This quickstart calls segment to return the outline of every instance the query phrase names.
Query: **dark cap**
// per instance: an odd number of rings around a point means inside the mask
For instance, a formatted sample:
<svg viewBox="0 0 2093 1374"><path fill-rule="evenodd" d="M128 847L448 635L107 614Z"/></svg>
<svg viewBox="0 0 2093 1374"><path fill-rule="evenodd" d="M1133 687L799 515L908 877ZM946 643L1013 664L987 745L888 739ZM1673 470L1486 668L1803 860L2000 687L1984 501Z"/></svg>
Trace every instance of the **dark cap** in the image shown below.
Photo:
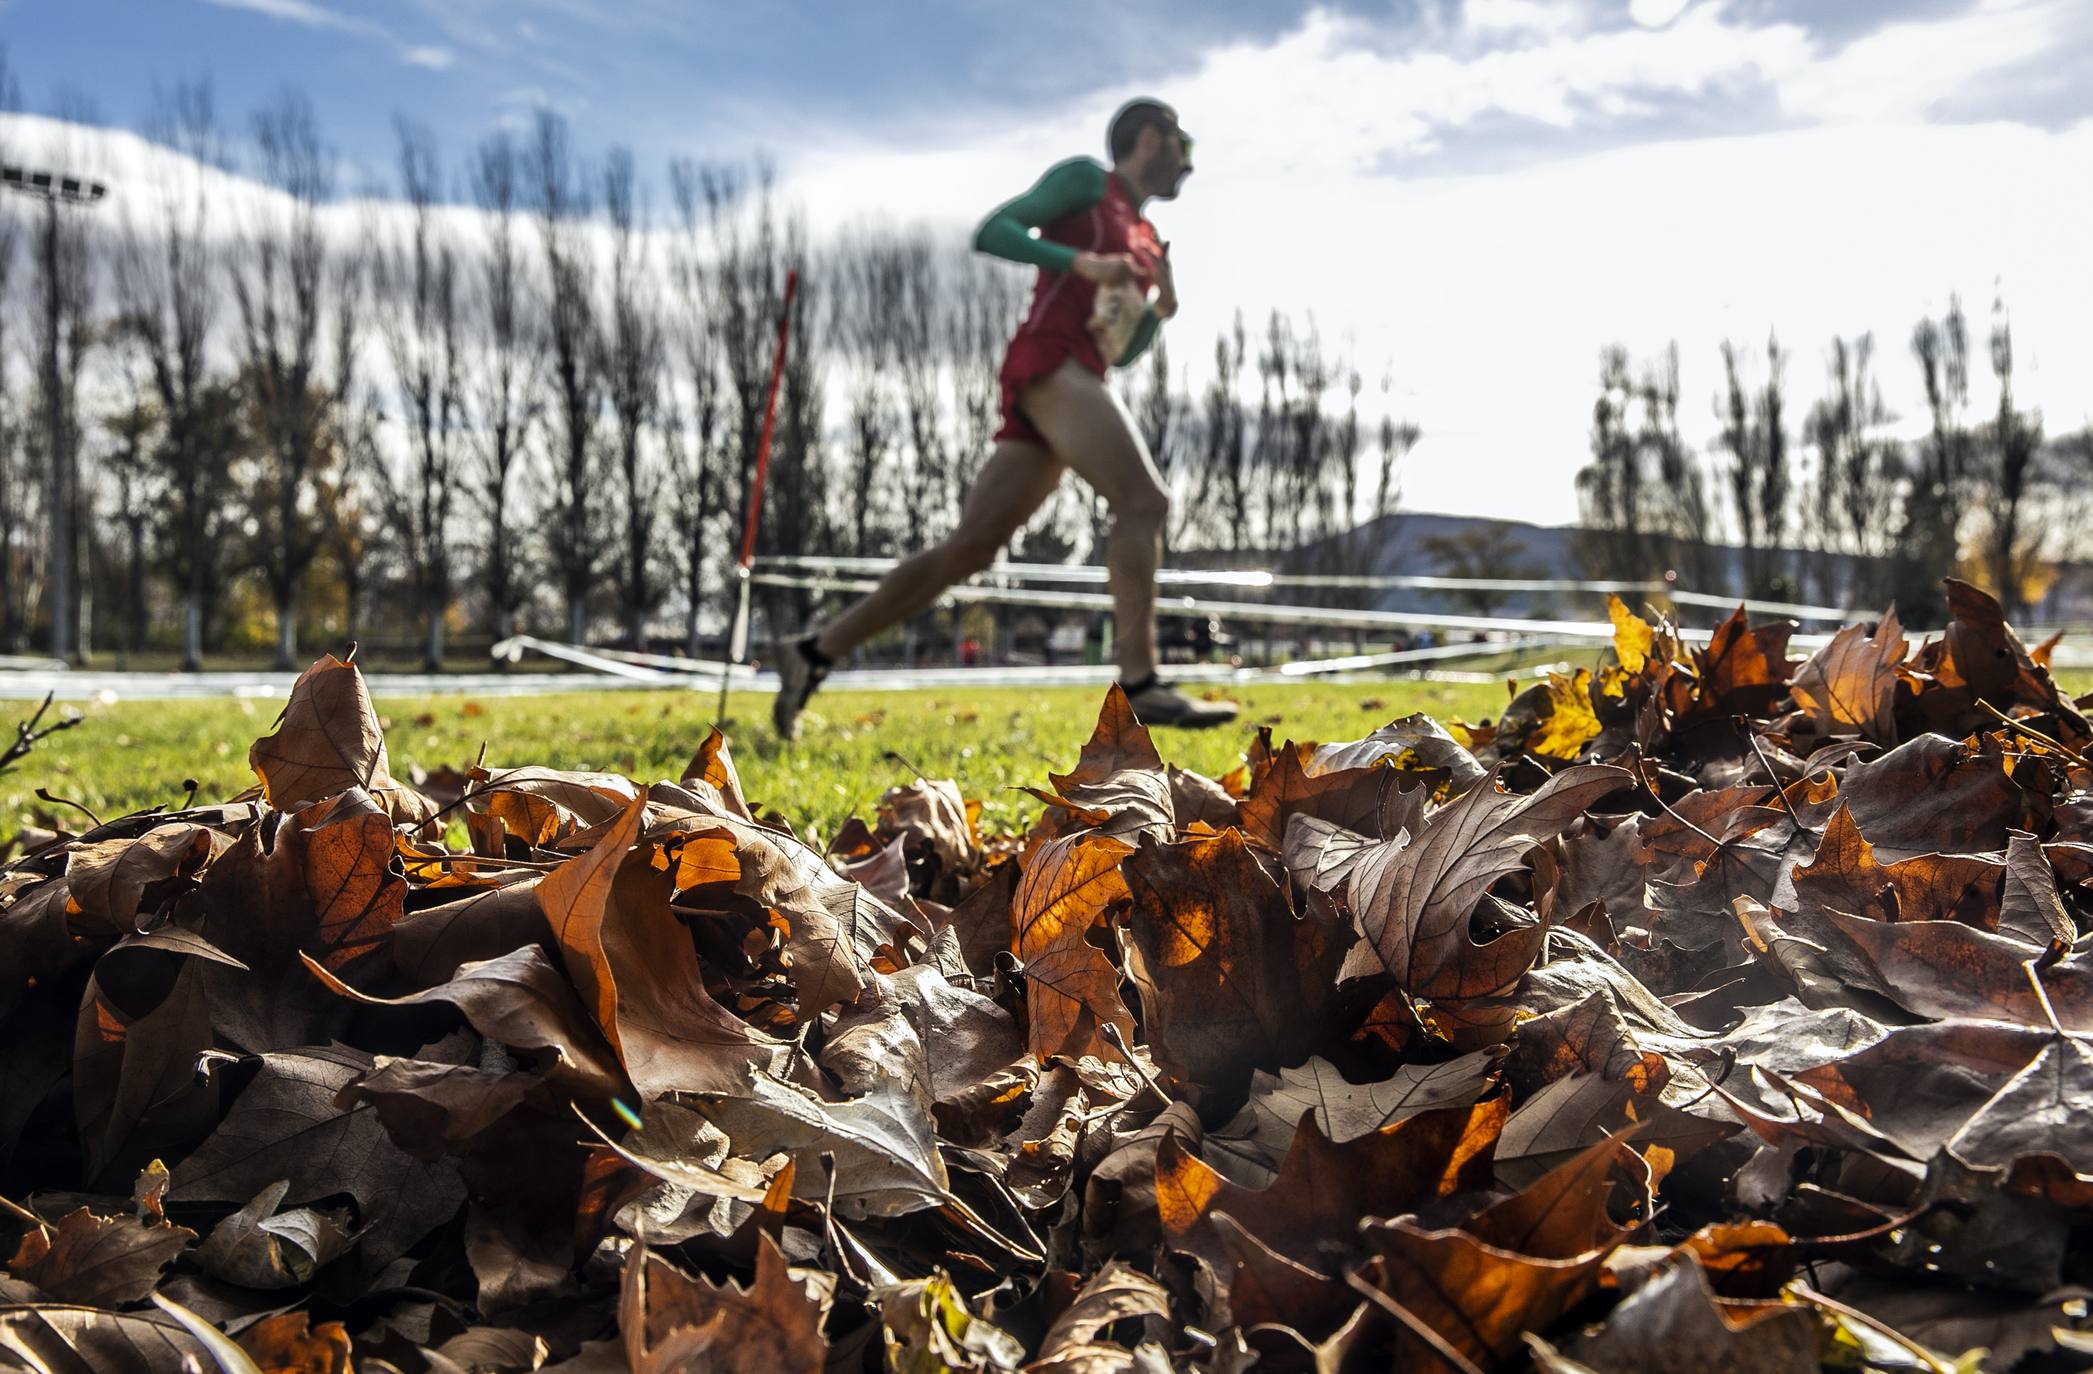
<svg viewBox="0 0 2093 1374"><path fill-rule="evenodd" d="M1110 154L1116 160L1130 153L1140 130L1153 123L1179 128L1177 111L1167 103L1152 97L1138 97L1126 102L1116 111L1108 125L1107 143Z"/></svg>

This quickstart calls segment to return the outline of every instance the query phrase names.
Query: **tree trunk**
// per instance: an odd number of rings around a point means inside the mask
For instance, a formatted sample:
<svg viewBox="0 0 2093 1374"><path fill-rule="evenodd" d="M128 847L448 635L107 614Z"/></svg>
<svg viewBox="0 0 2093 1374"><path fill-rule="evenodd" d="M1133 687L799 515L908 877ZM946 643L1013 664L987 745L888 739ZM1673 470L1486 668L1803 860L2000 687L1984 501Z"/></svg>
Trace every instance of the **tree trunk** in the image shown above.
<svg viewBox="0 0 2093 1374"><path fill-rule="evenodd" d="M146 586L143 558L143 517L133 516L130 521L130 540L127 619L126 648L129 654L138 654L144 646L147 619Z"/></svg>
<svg viewBox="0 0 2093 1374"><path fill-rule="evenodd" d="M275 666L277 671L291 671L295 669L297 653L296 598L294 589L284 588L277 591L276 599L277 629L278 633Z"/></svg>
<svg viewBox="0 0 2093 1374"><path fill-rule="evenodd" d="M703 584L702 566L695 556L691 560L687 590L688 606L686 629L686 653L693 658L702 657L701 614Z"/></svg>
<svg viewBox="0 0 2093 1374"><path fill-rule="evenodd" d="M583 644L586 630L586 619L584 602L579 596L569 596L567 642L578 646Z"/></svg>
<svg viewBox="0 0 2093 1374"><path fill-rule="evenodd" d="M73 512L59 354L59 337L62 320L57 253L58 244L57 201L51 198L47 205L44 264L46 280L46 348L45 365L49 539L47 597L52 658L71 663L75 659L73 593L74 548L71 525Z"/></svg>
<svg viewBox="0 0 2093 1374"><path fill-rule="evenodd" d="M424 668L431 674L442 672L445 643L444 611L440 604L429 610L427 620L427 637L424 658Z"/></svg>
<svg viewBox="0 0 2093 1374"><path fill-rule="evenodd" d="M189 586L184 589L182 600L183 630L183 650L181 668L183 672L200 672L202 667L203 613L203 593L200 575L192 573Z"/></svg>

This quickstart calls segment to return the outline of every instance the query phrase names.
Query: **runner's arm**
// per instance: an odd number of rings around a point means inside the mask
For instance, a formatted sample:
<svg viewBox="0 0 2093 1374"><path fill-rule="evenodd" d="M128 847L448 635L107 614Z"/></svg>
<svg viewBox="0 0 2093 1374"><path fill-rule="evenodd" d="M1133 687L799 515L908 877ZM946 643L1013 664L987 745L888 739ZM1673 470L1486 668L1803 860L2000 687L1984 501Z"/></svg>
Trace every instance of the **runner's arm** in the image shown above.
<svg viewBox="0 0 2093 1374"><path fill-rule="evenodd" d="M1174 315L1176 310L1174 278L1168 255L1168 244L1163 244L1163 256L1158 267L1158 284L1162 292L1157 301L1146 306L1125 350L1115 362L1115 366L1127 366L1139 358L1151 344L1159 330L1165 314L1158 311L1158 305L1167 304L1168 315Z"/></svg>
<svg viewBox="0 0 2093 1374"><path fill-rule="evenodd" d="M1087 209L1101 201L1107 189L1106 170L1089 158L1074 158L1052 167L1030 190L996 208L978 228L973 244L977 250L1016 262L1064 272L1071 270L1079 254L1074 248L1033 236L1033 231L1069 214Z"/></svg>
<svg viewBox="0 0 2093 1374"><path fill-rule="evenodd" d="M1131 364L1147 350L1159 331L1162 321L1151 306L1144 307L1142 318L1136 326L1125 350L1115 362L1115 366L1123 367Z"/></svg>

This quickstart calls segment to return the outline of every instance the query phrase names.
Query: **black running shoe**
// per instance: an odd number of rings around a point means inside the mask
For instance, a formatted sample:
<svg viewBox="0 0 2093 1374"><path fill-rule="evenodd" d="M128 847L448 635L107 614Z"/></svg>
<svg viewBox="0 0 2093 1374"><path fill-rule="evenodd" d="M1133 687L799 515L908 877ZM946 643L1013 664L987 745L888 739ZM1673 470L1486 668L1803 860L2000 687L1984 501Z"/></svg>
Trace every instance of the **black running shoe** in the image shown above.
<svg viewBox="0 0 2093 1374"><path fill-rule="evenodd" d="M808 701L829 673L830 664L816 662L809 652L811 641L804 638L780 643L777 648L778 691L773 703L773 722L779 737L787 741L795 739L798 719Z"/></svg>
<svg viewBox="0 0 2093 1374"><path fill-rule="evenodd" d="M1234 702L1213 702L1192 698L1180 690L1157 680L1151 680L1147 686L1127 697L1137 719L1145 726L1165 725L1189 728L1208 728L1228 723L1237 717L1239 709Z"/></svg>

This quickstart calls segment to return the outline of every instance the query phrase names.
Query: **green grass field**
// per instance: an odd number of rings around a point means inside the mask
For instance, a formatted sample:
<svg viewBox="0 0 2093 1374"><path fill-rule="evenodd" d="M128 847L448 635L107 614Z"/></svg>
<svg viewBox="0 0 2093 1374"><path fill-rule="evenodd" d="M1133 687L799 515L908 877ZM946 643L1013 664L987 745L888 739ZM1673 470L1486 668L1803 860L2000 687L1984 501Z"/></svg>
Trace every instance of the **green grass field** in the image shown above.
<svg viewBox="0 0 2093 1374"><path fill-rule="evenodd" d="M915 775L956 778L966 796L983 799L988 827L1017 826L1039 808L1015 787L1045 784L1046 771L1071 766L1095 722L1103 688L824 692L806 717L800 742L782 748L770 727L768 694L737 694L732 700L731 749L750 796L824 838L853 813L870 818L882 791ZM395 773L471 764L484 744L487 767L539 765L612 771L643 781L677 777L709 729L716 698L709 692L628 691L479 699L462 696L377 700ZM222 800L253 784L247 746L272 728L278 703L233 700L72 703L84 723L52 737L0 781L0 841L53 809L34 795L40 786L105 818L150 805L180 803L185 779L196 779L200 801ZM1507 698L1504 686L1407 682L1346 682L1255 686L1233 694L1245 706L1240 725L1210 732L1158 731L1158 747L1167 760L1215 776L1234 767L1259 723L1282 739L1349 740L1412 711L1473 721L1495 716ZM0 701L0 728L10 729L35 703Z"/></svg>
<svg viewBox="0 0 2093 1374"><path fill-rule="evenodd" d="M1094 724L1102 688L824 692L806 718L800 742L783 748L769 727L767 694L733 697L730 745L750 796L824 838L853 813L870 818L882 791L915 775L955 778L966 795L984 801L986 827L1024 824L1040 805L1015 787L1044 784L1047 771L1071 766ZM715 699L709 692L628 691L479 699L458 696L378 700L395 773L469 765L484 750L489 768L531 764L617 772L644 781L676 777L708 731ZM185 779L195 779L202 802L228 798L255 782L246 762L249 743L272 728L278 704L236 700L75 703L83 724L52 737L0 781L0 842L54 809L34 795L40 786L105 818L154 804L179 804ZM1350 740L1411 711L1475 722L1496 716L1507 699L1505 686L1382 680L1252 686L1234 693L1245 709L1238 726L1208 732L1158 731L1158 747L1167 760L1216 777L1234 767L1260 723L1282 740ZM0 728L8 728L35 703L0 701ZM2093 691L2093 673L2063 679L2068 693Z"/></svg>

